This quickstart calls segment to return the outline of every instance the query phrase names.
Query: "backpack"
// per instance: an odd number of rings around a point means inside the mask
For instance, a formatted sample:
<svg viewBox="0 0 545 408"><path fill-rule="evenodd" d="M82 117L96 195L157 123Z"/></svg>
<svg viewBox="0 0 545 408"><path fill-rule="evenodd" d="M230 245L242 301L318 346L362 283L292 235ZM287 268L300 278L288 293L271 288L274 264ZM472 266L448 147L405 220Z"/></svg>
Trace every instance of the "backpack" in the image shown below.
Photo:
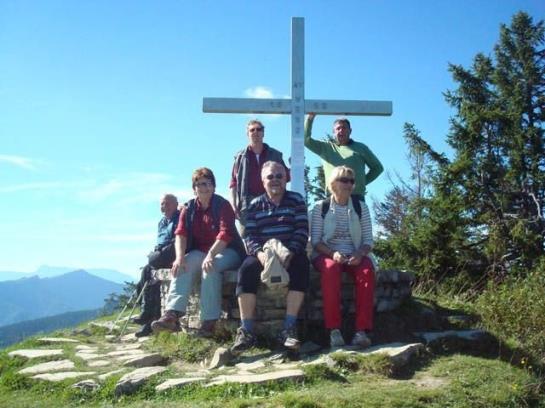
<svg viewBox="0 0 545 408"><path fill-rule="evenodd" d="M361 210L360 197L359 195L351 195L352 204L354 209L358 216L358 218L361 218L362 208ZM322 201L322 209L321 214L322 218L325 218L325 216L329 210L330 206L330 198L328 197Z"/></svg>

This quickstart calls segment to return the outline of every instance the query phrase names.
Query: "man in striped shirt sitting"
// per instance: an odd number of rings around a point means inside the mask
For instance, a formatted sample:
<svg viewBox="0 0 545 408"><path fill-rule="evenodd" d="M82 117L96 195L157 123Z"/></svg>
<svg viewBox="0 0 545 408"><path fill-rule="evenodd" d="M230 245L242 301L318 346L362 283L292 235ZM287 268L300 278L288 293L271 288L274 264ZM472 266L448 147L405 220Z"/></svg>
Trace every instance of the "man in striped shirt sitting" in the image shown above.
<svg viewBox="0 0 545 408"><path fill-rule="evenodd" d="M267 241L274 238L280 241L290 252L283 265L290 277L284 326L279 336L280 343L288 349L297 350L299 346L296 321L309 281L309 262L306 252L308 237L308 219L306 203L300 194L286 190L286 168L278 162L268 161L262 166L261 177L265 189L265 193L253 199L248 208L245 239L248 255L239 269L236 291L241 315L241 324L230 352L238 354L250 348L255 344L256 338L253 332L253 328L257 289L260 281L260 275L266 260L263 248Z"/></svg>

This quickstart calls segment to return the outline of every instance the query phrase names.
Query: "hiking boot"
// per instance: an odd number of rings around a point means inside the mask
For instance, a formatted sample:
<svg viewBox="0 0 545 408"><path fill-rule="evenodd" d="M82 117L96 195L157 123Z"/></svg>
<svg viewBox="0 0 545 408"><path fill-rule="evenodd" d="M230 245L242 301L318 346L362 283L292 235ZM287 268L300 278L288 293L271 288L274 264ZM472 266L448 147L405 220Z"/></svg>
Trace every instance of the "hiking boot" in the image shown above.
<svg viewBox="0 0 545 408"><path fill-rule="evenodd" d="M144 337L148 336L153 333L153 331L151 327L151 323L147 323L143 325L142 326L136 333L135 331L135 337L139 338L140 337Z"/></svg>
<svg viewBox="0 0 545 408"><path fill-rule="evenodd" d="M339 329L334 329L330 331L330 347L333 348L337 347L341 347L345 345L345 342L343 337Z"/></svg>
<svg viewBox="0 0 545 408"><path fill-rule="evenodd" d="M154 332L168 331L171 332L177 332L181 330L178 314L173 310L167 310L163 316L158 320L152 322L151 327Z"/></svg>
<svg viewBox="0 0 545 408"><path fill-rule="evenodd" d="M351 343L352 346L356 346L360 348L366 348L370 346L371 345L371 341L365 332L366 331L358 331L354 336Z"/></svg>
<svg viewBox="0 0 545 408"><path fill-rule="evenodd" d="M297 335L297 330L296 326L293 326L289 328L281 331L278 337L280 341L279 341L281 345L290 350L298 350L300 346L300 342Z"/></svg>
<svg viewBox="0 0 545 408"><path fill-rule="evenodd" d="M256 342L256 338L254 334L246 330L242 327L238 327L237 334L235 340L232 347L230 349L231 353L236 355L241 353L249 349L254 346Z"/></svg>

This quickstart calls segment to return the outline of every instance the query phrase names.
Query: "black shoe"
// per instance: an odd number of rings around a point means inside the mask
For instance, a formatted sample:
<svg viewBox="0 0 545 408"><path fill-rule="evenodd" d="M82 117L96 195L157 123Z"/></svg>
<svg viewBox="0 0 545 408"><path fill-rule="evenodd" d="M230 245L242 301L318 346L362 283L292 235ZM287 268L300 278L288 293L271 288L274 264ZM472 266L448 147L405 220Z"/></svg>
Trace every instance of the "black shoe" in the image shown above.
<svg viewBox="0 0 545 408"><path fill-rule="evenodd" d="M233 345L230 349L231 353L236 355L241 353L253 347L256 343L256 339L255 335L249 332L242 327L237 330L237 334Z"/></svg>
<svg viewBox="0 0 545 408"><path fill-rule="evenodd" d="M139 331L135 332L135 337L144 337L148 336L153 333L151 326L151 323L146 323L141 327Z"/></svg>
<svg viewBox="0 0 545 408"><path fill-rule="evenodd" d="M296 326L293 326L289 328L281 331L278 337L280 344L289 350L294 350L294 351L298 350L300 346L300 342L297 335L297 330Z"/></svg>
<svg viewBox="0 0 545 408"><path fill-rule="evenodd" d="M144 325L151 322L154 319L150 319L146 314L143 313L138 316L131 319L131 323L139 325Z"/></svg>

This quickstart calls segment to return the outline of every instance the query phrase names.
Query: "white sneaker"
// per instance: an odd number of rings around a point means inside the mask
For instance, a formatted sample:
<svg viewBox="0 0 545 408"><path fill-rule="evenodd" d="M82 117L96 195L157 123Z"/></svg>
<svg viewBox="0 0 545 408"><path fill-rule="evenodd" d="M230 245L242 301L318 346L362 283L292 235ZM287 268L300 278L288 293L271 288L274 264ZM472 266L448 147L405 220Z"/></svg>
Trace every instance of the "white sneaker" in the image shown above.
<svg viewBox="0 0 545 408"><path fill-rule="evenodd" d="M332 329L330 333L330 347L334 348L335 347L341 347L345 345L345 342L343 337L339 329Z"/></svg>
<svg viewBox="0 0 545 408"><path fill-rule="evenodd" d="M366 348L370 346L371 345L371 341L368 337L365 331L358 331L354 336L351 343L352 346L356 346L362 348Z"/></svg>

